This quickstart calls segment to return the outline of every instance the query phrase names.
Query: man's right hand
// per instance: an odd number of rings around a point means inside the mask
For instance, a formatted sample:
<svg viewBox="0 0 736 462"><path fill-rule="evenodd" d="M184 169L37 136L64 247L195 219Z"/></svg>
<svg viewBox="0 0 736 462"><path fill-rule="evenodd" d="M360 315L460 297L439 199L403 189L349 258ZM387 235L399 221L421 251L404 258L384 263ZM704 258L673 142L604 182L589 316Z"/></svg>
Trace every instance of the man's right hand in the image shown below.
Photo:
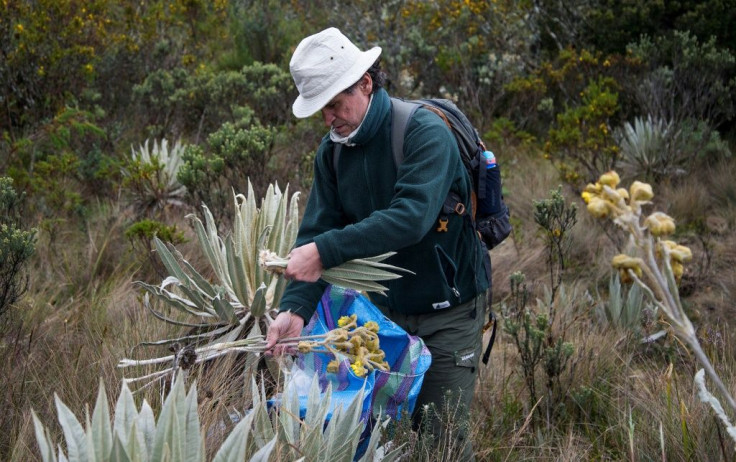
<svg viewBox="0 0 736 462"><path fill-rule="evenodd" d="M280 339L295 337L300 336L304 325L304 319L300 316L288 311L284 311L279 313L273 323L269 326L266 338L266 355L281 355L285 353L289 353L286 348L277 344Z"/></svg>
<svg viewBox="0 0 736 462"><path fill-rule="evenodd" d="M323 270L321 259L316 244L312 242L303 246L298 247L292 250L289 255L289 260L284 275L287 279L308 282L315 282L321 277Z"/></svg>

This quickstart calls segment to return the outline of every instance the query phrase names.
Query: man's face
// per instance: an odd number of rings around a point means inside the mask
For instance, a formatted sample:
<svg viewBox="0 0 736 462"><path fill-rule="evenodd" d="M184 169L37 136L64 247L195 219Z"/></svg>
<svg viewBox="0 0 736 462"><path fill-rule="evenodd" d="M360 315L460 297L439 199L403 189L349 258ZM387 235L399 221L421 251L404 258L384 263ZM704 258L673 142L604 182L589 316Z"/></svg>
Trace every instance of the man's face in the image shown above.
<svg viewBox="0 0 736 462"><path fill-rule="evenodd" d="M336 131L340 136L345 137L354 131L361 123L365 115L370 100L370 96L372 89L372 79L365 73L363 77L355 87L351 93L341 92L330 101L322 110L325 125Z"/></svg>

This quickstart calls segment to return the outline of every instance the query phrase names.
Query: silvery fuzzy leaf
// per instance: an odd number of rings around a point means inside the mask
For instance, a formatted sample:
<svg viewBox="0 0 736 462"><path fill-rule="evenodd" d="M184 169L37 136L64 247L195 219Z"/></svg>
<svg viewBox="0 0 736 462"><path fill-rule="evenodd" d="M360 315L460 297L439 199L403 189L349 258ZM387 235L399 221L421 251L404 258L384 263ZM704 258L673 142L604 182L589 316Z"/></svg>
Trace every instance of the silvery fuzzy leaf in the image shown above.
<svg viewBox="0 0 736 462"><path fill-rule="evenodd" d="M112 449L112 431L108 403L104 385L101 379L99 385L97 401L93 412L91 426L89 430L96 460L101 461L107 460Z"/></svg>
<svg viewBox="0 0 736 462"><path fill-rule="evenodd" d="M69 456L74 461L86 462L89 460L87 440L85 431L80 423L71 411L61 400L58 395L54 394L58 417L60 423L63 430L64 435Z"/></svg>
<svg viewBox="0 0 736 462"><path fill-rule="evenodd" d="M34 429L36 438L42 458L43 462L56 462L57 458L54 449L52 440L48 429L44 427L34 411L32 409L32 417L34 425Z"/></svg>

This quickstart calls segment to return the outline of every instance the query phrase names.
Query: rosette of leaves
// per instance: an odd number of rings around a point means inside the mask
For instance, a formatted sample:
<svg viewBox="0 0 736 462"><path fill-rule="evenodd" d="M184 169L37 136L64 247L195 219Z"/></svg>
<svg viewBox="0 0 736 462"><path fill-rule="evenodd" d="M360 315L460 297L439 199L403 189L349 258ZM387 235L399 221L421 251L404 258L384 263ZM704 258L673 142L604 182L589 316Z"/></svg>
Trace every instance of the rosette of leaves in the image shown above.
<svg viewBox="0 0 736 462"><path fill-rule="evenodd" d="M55 395L58 420L63 431L66 453L54 441L49 431L36 414L32 412L36 437L43 462L67 461L71 462L88 461L133 462L166 460L188 462L205 461L205 429L201 428L197 407L197 390L196 383L186 390L183 375L179 374L165 400L157 419L151 406L144 400L140 408L136 406L132 393L124 382L114 410L114 417L110 415L106 391L101 382L92 416L86 415L84 426L71 410ZM326 424L331 396L330 386L322 395L316 376L307 397L307 411L303 420L299 416L299 397L295 387L286 387L281 397L278 418L271 418L264 390L251 383L253 408L235 425L214 454L213 462L283 460L315 460L350 461L354 460L365 424L360 417L363 392L358 393L347 409L337 408ZM387 453L379 445L383 427L380 423L374 426L367 448L360 461L379 460L389 461L398 459L401 447Z"/></svg>
<svg viewBox="0 0 736 462"><path fill-rule="evenodd" d="M196 216L190 215L198 241L214 275L215 282L209 282L173 245L154 239L155 248L169 275L158 286L138 280L135 284L147 291L144 303L154 316L166 322L188 328L188 335L144 343L144 345L184 344L189 345L221 343L225 344L241 339L259 337L272 321L287 281L261 268L258 262L259 249L266 247L285 253L293 246L298 228L298 192L288 197L288 186L283 193L277 185L270 185L259 209L256 203L254 191L250 182L247 195L233 194L235 217L232 232L224 237L220 235L210 210L203 204L204 223ZM184 316L169 316L153 307L151 297L162 302L171 309ZM206 354L196 356L194 362L199 363L223 354L219 349L208 349ZM135 365L135 361L124 360L121 366ZM159 371L160 376L172 370Z"/></svg>
<svg viewBox="0 0 736 462"><path fill-rule="evenodd" d="M130 189L136 204L140 209L146 211L157 208L162 209L168 205L183 206L187 188L178 181L177 176L183 162L182 154L184 149L180 141L176 141L172 149L169 149L169 142L164 137L159 144L155 139L151 150L148 140L136 150L132 148L132 156L130 162L122 171L124 178L124 185Z"/></svg>

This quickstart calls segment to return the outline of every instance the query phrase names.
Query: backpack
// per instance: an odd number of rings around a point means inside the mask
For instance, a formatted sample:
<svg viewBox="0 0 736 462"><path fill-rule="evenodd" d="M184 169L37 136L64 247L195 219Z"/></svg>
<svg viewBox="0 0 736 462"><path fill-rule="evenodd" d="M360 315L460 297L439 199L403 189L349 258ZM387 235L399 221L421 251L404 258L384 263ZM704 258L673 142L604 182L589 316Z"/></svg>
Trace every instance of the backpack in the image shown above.
<svg viewBox="0 0 736 462"><path fill-rule="evenodd" d="M415 111L422 106L440 116L456 138L461 158L472 183L472 204L470 217L474 227L482 243L490 250L506 239L512 230L508 208L504 202L502 193L500 168L495 162L495 156L487 150L477 131L465 115L452 101L445 99L426 99L407 101L397 98L391 98L392 110L391 143L395 166L398 167L403 161L403 147L406 129ZM488 363L496 332L496 318L493 312L489 310L489 321L484 327L484 332L492 327L491 337L482 357L483 363ZM446 199L443 209L448 212L453 211L462 215L468 211L452 191ZM336 143L333 152L333 169L337 171L337 164L342 145ZM486 251L486 262L490 279L490 258Z"/></svg>
<svg viewBox="0 0 736 462"><path fill-rule="evenodd" d="M442 118L455 137L462 161L470 177L472 184L472 207L470 211L473 224L481 240L489 250L497 246L511 233L512 229L509 219L509 210L503 200L500 168L495 162L495 158L480 139L477 131L464 114L452 101L444 99L427 99L408 101L392 97L392 116L391 139L394 162L397 169L404 159L403 147L406 128L415 111L421 107L427 108ZM455 194L450 193L442 209L463 214L468 210ZM336 143L333 153L333 167L335 171L342 145Z"/></svg>

